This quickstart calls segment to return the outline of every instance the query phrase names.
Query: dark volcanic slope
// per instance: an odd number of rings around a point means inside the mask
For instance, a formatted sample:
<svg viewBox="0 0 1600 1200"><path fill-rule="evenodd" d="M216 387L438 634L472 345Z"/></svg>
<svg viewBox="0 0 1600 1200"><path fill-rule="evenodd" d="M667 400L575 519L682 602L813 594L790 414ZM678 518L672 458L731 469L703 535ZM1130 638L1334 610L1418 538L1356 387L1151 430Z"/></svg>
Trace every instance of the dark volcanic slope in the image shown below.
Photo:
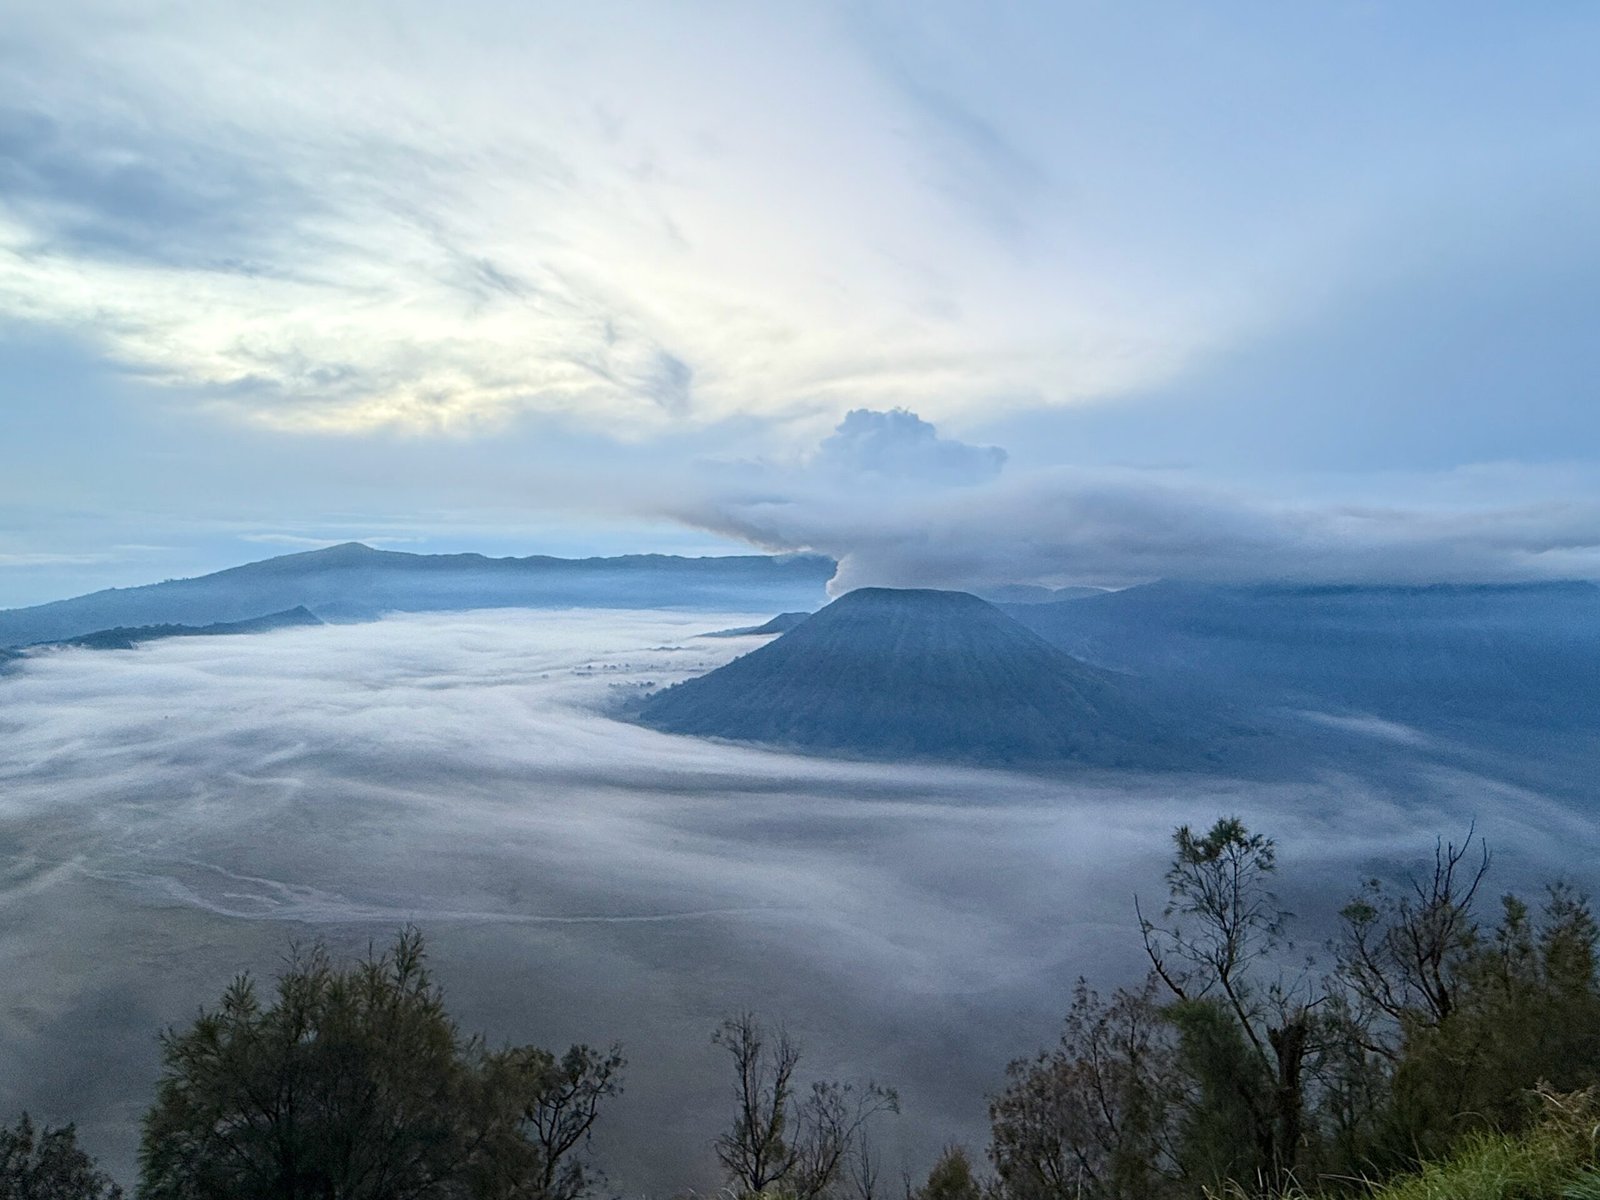
<svg viewBox="0 0 1600 1200"><path fill-rule="evenodd" d="M1413 724L1486 721L1529 728L1594 730L1600 727L1600 589L1587 582L1508 585L1288 587L1230 587L1161 583L1064 603L1009 607L1014 618L1060 648L1097 664L1188 688L1265 704L1337 705Z"/></svg>
<svg viewBox="0 0 1600 1200"><path fill-rule="evenodd" d="M759 626L740 627L706 633L698 636L709 638L723 638L777 634L785 633L811 617L811 612L788 612L778 614L770 620Z"/></svg>
<svg viewBox="0 0 1600 1200"><path fill-rule="evenodd" d="M171 638L254 634L289 628L324 625L321 620L304 607L241 621L195 626L167 624L102 630L60 641L39 644L96 649L131 649L140 643Z"/></svg>
<svg viewBox="0 0 1600 1200"><path fill-rule="evenodd" d="M379 550L351 543L249 564L204 576L133 588L113 589L35 607L0 611L0 648L77 638L96 631L166 624L199 626L243 620L303 606L328 620L360 620L391 612L441 611L486 607L669 607L768 610L820 603L834 568L833 560L807 555L685 558L660 554L572 560L548 557L490 558L475 554L423 555Z"/></svg>
<svg viewBox="0 0 1600 1200"><path fill-rule="evenodd" d="M705 676L675 686L647 700L638 714L641 722L666 731L876 757L928 756L972 761L1018 763L1069 760L1111 765L1141 765L1164 757L1153 718L1127 695L1121 681L1056 649L983 600L965 593L867 588L849 593L774 641Z"/></svg>

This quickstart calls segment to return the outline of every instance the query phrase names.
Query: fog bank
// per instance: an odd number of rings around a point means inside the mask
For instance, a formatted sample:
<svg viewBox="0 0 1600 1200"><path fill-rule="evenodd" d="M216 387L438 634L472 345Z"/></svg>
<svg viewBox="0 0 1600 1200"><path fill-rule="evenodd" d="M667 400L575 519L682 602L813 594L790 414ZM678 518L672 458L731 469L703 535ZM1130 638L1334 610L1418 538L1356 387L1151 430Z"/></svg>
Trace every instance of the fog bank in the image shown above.
<svg viewBox="0 0 1600 1200"><path fill-rule="evenodd" d="M494 1040L623 1042L630 1061L625 1097L607 1116L596 1148L619 1189L658 1193L717 1184L709 1143L729 1110L721 1058L708 1039L719 1015L748 1007L791 1024L814 1072L898 1085L905 1113L884 1127L887 1169L920 1168L950 1139L982 1146L985 1092L999 1086L1005 1061L1051 1040L1076 975L1114 984L1135 970L1131 896L1156 894L1171 826L1234 812L1281 839L1286 895L1307 915L1371 871L1430 852L1434 833L1459 833L1473 816L1500 853L1500 884L1592 858L1596 840L1587 820L1533 793L1433 767L1415 746L1391 741L1368 778L1322 777L1276 786L1197 777L1080 774L1054 779L938 767L840 763L662 735L610 719L605 710L646 681L667 684L751 649L758 639L695 640L698 632L758 623L771 614L492 611L149 645L130 652L43 652L0 681L0 1070L6 1108L79 1121L87 1142L125 1182L132 1178L138 1120L157 1073L156 1029L189 1020L239 969L271 974L292 938L320 937L351 953L411 920L426 931L453 1013Z"/></svg>

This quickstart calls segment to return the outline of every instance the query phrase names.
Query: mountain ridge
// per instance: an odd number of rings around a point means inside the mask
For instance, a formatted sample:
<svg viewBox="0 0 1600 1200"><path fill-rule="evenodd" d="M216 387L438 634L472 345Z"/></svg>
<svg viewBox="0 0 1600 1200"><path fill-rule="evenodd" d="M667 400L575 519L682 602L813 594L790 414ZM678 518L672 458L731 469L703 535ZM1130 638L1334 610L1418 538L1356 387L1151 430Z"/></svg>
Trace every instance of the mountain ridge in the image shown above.
<svg viewBox="0 0 1600 1200"><path fill-rule="evenodd" d="M291 628L324 626L324 622L302 605L291 609L234 622L220 622L202 626L167 624L113 628L55 641L35 643L27 648L70 647L96 649L131 649L144 642L177 638L245 635Z"/></svg>
<svg viewBox="0 0 1600 1200"><path fill-rule="evenodd" d="M1579 728L1600 726L1600 585L1574 580L1525 583L1402 585L1212 585L1165 581L1067 602L1004 606L1009 615L1063 651L1103 667L1168 680L1199 696L1249 695L1257 705L1327 707L1438 727L1458 722Z"/></svg>
<svg viewBox="0 0 1600 1200"><path fill-rule="evenodd" d="M364 620L394 611L443 611L481 607L657 607L761 609L797 608L821 603L836 564L816 555L758 555L714 556L634 555L565 559L546 556L492 558L477 554L426 555L375 549L360 542L277 556L199 576L123 588L106 589L40 605L0 610L0 648L80 637L101 630L164 624L201 625L251 619L261 614L304 606L325 620Z"/></svg>
<svg viewBox="0 0 1600 1200"><path fill-rule="evenodd" d="M761 625L740 627L714 631L699 635L703 638L724 638L771 635L785 633L813 615L810 611L780 613Z"/></svg>

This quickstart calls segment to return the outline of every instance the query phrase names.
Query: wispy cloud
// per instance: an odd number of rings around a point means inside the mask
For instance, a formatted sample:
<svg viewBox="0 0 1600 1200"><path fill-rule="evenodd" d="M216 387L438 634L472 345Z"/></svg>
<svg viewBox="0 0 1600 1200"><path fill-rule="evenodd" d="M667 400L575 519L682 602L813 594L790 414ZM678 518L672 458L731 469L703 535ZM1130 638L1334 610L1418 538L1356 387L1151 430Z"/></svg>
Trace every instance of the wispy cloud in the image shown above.
<svg viewBox="0 0 1600 1200"><path fill-rule="evenodd" d="M13 106L0 113L0 313L87 333L120 365L249 422L286 430L475 432L530 412L623 438L743 414L784 420L861 405L914 404L942 416L1104 396L1159 380L1282 301L1217 287L1207 265L1174 259L1148 272L1138 231L1104 225L1115 199L1048 201L1043 190L1064 156L1079 153L1030 125L1049 110L986 112L983 99L934 85L929 67L867 47L828 6L785 15L712 9L630 16L596 37L598 17L526 13L480 0L452 12L289 8L269 22L240 7L183 3L137 10L80 1L12 14L0 75ZM1244 229L1218 226L1210 234L1253 258ZM996 256L995 223L1010 227L1010 252ZM1300 252L1286 241L1273 254L1291 266Z"/></svg>

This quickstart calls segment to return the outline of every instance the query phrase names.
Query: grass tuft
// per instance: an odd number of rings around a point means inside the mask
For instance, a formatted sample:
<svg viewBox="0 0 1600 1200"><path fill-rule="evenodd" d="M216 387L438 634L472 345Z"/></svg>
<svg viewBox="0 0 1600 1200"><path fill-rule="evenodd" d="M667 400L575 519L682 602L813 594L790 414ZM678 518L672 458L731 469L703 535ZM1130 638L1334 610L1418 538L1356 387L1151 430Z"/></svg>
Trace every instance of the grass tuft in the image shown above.
<svg viewBox="0 0 1600 1200"><path fill-rule="evenodd" d="M1600 1092L1592 1090L1562 1095L1540 1090L1543 1117L1533 1129L1522 1135L1476 1134L1462 1141L1448 1158L1424 1165L1419 1171L1372 1186L1366 1200L1600 1200L1600 1164L1596 1161L1600 1142ZM1210 1193L1210 1200L1250 1200L1248 1192L1232 1184L1221 1193ZM1315 1200L1315 1193L1295 1189L1278 1200Z"/></svg>

